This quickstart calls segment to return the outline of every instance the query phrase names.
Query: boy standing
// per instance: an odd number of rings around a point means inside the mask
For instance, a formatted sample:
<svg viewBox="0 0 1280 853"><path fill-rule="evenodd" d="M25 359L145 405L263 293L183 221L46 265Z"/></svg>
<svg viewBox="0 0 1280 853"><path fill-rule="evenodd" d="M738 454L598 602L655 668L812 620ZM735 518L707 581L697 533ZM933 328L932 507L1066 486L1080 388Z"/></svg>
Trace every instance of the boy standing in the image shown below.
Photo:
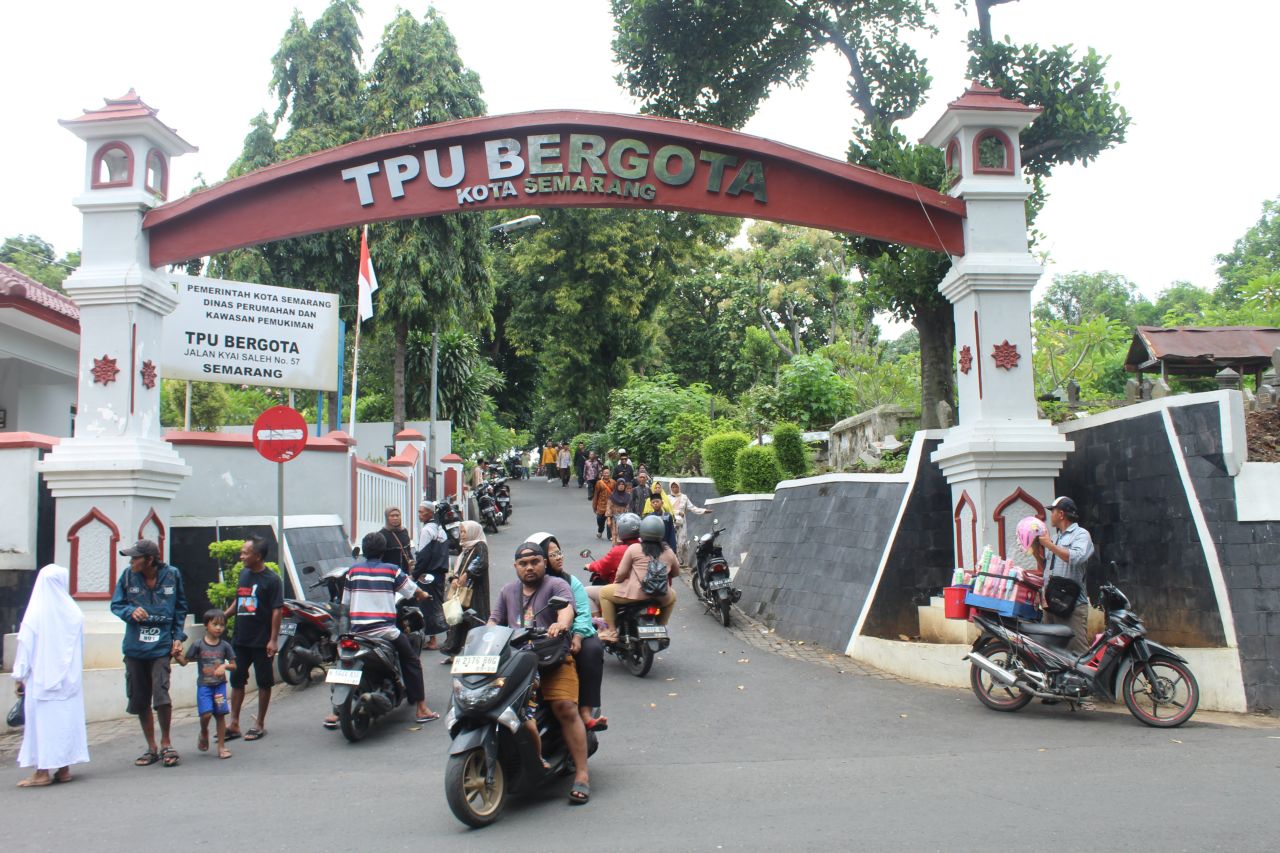
<svg viewBox="0 0 1280 853"><path fill-rule="evenodd" d="M219 759L231 758L231 753L225 748L226 716L229 710L226 672L235 669L235 653L232 647L223 637L226 626L226 618L221 610L214 608L205 612L203 619L205 630L204 637L187 649L182 664L194 661L198 664L197 706L201 727L197 748L204 753L209 747L209 725L211 716L217 718L216 730Z"/></svg>

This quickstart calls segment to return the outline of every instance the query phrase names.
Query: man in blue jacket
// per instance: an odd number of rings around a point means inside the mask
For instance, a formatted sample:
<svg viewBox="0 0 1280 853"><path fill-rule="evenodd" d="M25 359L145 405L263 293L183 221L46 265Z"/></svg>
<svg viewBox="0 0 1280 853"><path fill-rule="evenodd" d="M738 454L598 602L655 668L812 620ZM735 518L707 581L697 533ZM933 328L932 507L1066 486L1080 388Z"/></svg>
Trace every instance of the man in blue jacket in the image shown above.
<svg viewBox="0 0 1280 853"><path fill-rule="evenodd" d="M183 629L188 610L181 574L176 568L163 563L158 545L144 539L118 553L130 558L130 571L119 578L110 604L112 612L126 623L123 646L129 714L137 715L148 746L147 751L135 760L136 766L147 766L162 760L166 767L176 766L181 760L170 740L172 705L169 693L171 659L181 653L187 637ZM154 723L157 716L160 724L160 741L157 746Z"/></svg>

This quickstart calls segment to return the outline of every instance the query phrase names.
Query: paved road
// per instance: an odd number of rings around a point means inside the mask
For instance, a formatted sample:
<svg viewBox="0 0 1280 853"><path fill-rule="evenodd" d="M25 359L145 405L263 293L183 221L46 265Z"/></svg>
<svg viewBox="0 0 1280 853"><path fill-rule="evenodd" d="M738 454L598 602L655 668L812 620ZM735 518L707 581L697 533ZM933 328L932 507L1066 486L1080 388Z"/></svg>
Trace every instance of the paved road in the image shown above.
<svg viewBox="0 0 1280 853"><path fill-rule="evenodd" d="M683 599L673 620L673 644L646 679L635 679L609 660L604 693L611 725L592 764L592 802L583 808L566 805L566 788L513 804L497 825L471 832L451 817L442 792L448 737L440 722L417 729L402 709L354 747L319 726L328 693L322 686L285 693L271 710L269 736L258 743L233 742L234 757L226 762L194 751L195 725L188 719L174 729L185 763L176 769L130 767L142 743L131 725L94 726L93 760L71 785L31 791L11 788L20 775L10 770L0 791L6 850L262 849L419 850L440 843L452 850L979 850L1015 846L1045 849L1275 850L1278 835L1273 818L1280 775L1280 729L1193 723L1172 732L1145 728L1125 714L1080 714L1036 704L1013 716L986 711L968 694L880 677L829 653L781 644L749 627L730 632L689 604L692 593L680 586ZM598 545L583 491L533 480L515 487L516 519L490 542L498 567L525 535L540 528L557 532L569 553ZM443 711L450 685L443 669L428 655L428 702ZM514 578L512 570L499 567L497 578Z"/></svg>

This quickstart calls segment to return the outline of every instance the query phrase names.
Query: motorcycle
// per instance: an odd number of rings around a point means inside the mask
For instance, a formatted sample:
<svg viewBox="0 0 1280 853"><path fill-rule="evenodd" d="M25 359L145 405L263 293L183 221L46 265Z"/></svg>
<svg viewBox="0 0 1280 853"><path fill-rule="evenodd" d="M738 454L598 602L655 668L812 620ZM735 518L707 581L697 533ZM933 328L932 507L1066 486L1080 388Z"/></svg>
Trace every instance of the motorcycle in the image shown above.
<svg viewBox="0 0 1280 853"><path fill-rule="evenodd" d="M657 622L661 610L655 600L617 606L617 625L613 627L617 630L618 638L616 642L602 642L604 650L618 659L630 673L638 677L644 677L650 671L657 653L669 647L670 639L668 627ZM603 585L605 580L592 571L588 582L592 585ZM584 559L595 560L592 552L587 548L579 553Z"/></svg>
<svg viewBox="0 0 1280 853"><path fill-rule="evenodd" d="M731 623L732 605L740 601L742 593L731 585L728 563L716 541L726 528L718 528L701 536L698 541L694 568L689 581L697 597L707 607L704 612L717 611L724 626L728 627Z"/></svg>
<svg viewBox="0 0 1280 853"><path fill-rule="evenodd" d="M1072 707L1092 696L1114 702L1120 696L1132 715L1146 725L1163 728L1179 727L1193 716L1199 701L1199 686L1185 658L1166 647L1147 638L1145 626L1131 609L1129 599L1110 582L1099 589L1099 603L1106 612L1107 628L1084 654L1077 656L1065 650L1074 635L1068 626L1030 623L976 609L972 620L983 630L966 659L971 661L970 687L986 707L1000 711L1018 711L1036 698L1069 702Z"/></svg>
<svg viewBox="0 0 1280 853"><path fill-rule="evenodd" d="M481 524L486 533L496 534L502 521L502 513L494 497L491 486L486 482L476 487L475 496L480 515Z"/></svg>
<svg viewBox="0 0 1280 853"><path fill-rule="evenodd" d="M309 684L312 670L334 663L338 657L337 644L338 640L337 617L347 570L343 567L332 570L311 586L311 590L327 586L329 601L323 604L297 599L284 599L282 618L277 644L277 670L282 680L291 685ZM313 574L317 571L313 565L302 568L303 575Z"/></svg>
<svg viewBox="0 0 1280 853"><path fill-rule="evenodd" d="M503 518L503 523L508 523L512 515L512 504L510 492L510 488L507 484L507 478L499 478L493 482L493 489L494 497Z"/></svg>
<svg viewBox="0 0 1280 853"><path fill-rule="evenodd" d="M521 629L485 624L470 610L465 615L477 625L468 633L463 651L453 659L453 698L445 720L452 742L445 774L445 794L451 810L460 821L472 827L485 827L498 819L510 795L537 790L573 772L573 764L557 719L544 702L530 708L539 658L564 642L563 637L549 638L544 628ZM540 735L542 763L534 739L522 722L531 710ZM594 731L586 731L588 755L594 754L599 745ZM558 609L567 605L569 600L556 596L550 599L547 608Z"/></svg>
<svg viewBox="0 0 1280 853"><path fill-rule="evenodd" d="M456 503L448 498L443 498L435 504L435 517L437 521L444 529L448 538L450 553L455 554L460 553L460 528L462 517Z"/></svg>
<svg viewBox="0 0 1280 853"><path fill-rule="evenodd" d="M348 741L354 743L364 738L377 718L390 712L407 700L407 692L397 650L391 641L373 634L356 633L344 629L338 641L338 658L336 664L328 670L325 681L331 685L331 701L338 717L341 730ZM416 651L420 652L425 642L425 620L422 610L410 598L397 601L397 628L408 635ZM431 575L424 575L418 585L425 590ZM339 621L345 624L349 619L344 612Z"/></svg>

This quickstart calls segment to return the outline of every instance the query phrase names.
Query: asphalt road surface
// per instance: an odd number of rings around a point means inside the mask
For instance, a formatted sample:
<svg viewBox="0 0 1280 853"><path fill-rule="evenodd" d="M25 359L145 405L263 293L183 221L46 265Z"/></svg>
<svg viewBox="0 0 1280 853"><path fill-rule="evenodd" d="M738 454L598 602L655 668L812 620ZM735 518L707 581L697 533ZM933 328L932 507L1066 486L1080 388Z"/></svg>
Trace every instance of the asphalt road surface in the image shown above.
<svg viewBox="0 0 1280 853"><path fill-rule="evenodd" d="M17 790L18 770L9 770L0 788L5 851L270 850L579 850L1124 850L1275 850L1280 844L1275 815L1280 779L1280 729L1271 724L1224 725L1196 720L1177 730L1151 730L1122 713L1077 713L1036 703L1014 715L987 711L967 692L928 687L868 673L840 656L784 645L748 626L726 632L681 583L671 645L643 680L627 674L616 660L606 661L604 700L610 725L591 764L591 803L580 807L567 805L568 780L542 796L513 801L497 825L469 831L451 815L444 798L443 777L449 741L442 721L417 728L405 707L380 721L366 741L353 745L320 726L329 694L322 684L279 693L270 710L267 737L255 743L233 742L229 761L195 751L196 725L189 716L174 726L181 767L131 767L144 744L132 722L91 726L91 763L77 767L73 784ZM583 490L535 480L514 486L515 517L491 542L496 584L513 579L510 552L531 531L553 530L572 556L585 546L602 552ZM443 713L450 687L446 669L426 653L428 703Z"/></svg>

